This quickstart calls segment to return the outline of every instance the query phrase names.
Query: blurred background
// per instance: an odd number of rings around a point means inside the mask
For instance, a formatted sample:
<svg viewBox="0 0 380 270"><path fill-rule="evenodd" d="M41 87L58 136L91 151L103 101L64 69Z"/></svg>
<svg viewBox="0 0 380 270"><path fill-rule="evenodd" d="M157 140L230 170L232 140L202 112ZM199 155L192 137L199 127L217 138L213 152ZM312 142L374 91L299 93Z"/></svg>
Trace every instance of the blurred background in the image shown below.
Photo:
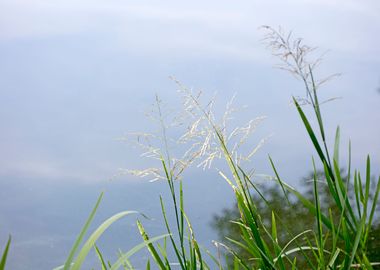
<svg viewBox="0 0 380 270"><path fill-rule="evenodd" d="M267 156L272 157L283 180L295 185L312 170L311 157L315 154L294 108L290 103L292 96L305 97L303 85L290 74L273 67L279 62L262 42L265 32L259 29L260 25L280 26L287 31L293 31L295 37L302 37L305 43L319 48L316 55L326 53L317 73L318 78L337 73L342 74L319 90L321 99L339 98L322 106L327 128L328 140L332 143L337 124L341 127L342 155L347 154L348 142L352 142L353 168L364 168L366 154L371 154L374 172L379 174L380 150L380 37L380 3L374 0L354 1L349 0L223 1L184 1L74 0L0 0L0 243L4 244L9 233L13 238L7 269L50 269L63 263L74 240L101 191L105 191L105 196L94 225L119 210L139 210L154 219L144 221L151 236L164 233L159 204L159 194L168 197L166 183L124 175L115 177L120 168L142 168L159 165L156 161L139 158L140 151L119 140L129 132L154 131L158 128L144 116L159 95L168 108L178 108L177 86L168 76L173 76L189 88L202 91L207 98L216 95L216 103L222 107L236 93L235 107L248 106L235 116L238 123L263 115L268 117L253 134L250 144L255 145L264 137L271 136L249 164L257 173L273 175ZM212 250L211 241L219 237L212 225L213 217L234 204L233 195L228 185L214 170L190 169L184 179L186 208L195 228L199 242ZM102 250L115 258L117 249L127 250L140 241L135 225L135 216L121 222L102 238ZM145 261L143 253L136 261ZM207 196L202 196L202 190L207 190Z"/></svg>

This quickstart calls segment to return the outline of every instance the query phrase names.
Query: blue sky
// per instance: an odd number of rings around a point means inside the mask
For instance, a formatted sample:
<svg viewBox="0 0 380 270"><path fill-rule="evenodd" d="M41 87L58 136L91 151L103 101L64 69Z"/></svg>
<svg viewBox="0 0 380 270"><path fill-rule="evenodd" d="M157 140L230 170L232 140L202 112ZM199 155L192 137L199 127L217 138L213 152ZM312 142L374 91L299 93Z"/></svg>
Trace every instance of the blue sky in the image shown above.
<svg viewBox="0 0 380 270"><path fill-rule="evenodd" d="M293 111L288 105L291 95L303 95L302 86L289 75L272 68L277 62L260 41L264 33L257 28L264 24L291 30L309 44L318 46L321 52L330 50L319 72L323 75L340 72L344 75L326 86L321 95L326 97L339 96L344 98L325 107L331 115L331 134L337 123L343 125L343 134L352 139L360 160L368 152L372 152L378 162L379 112L380 95L375 92L380 83L380 52L378 32L380 25L380 5L378 1L215 1L34 1L2 0L0 4L0 137L0 176L28 178L50 181L63 179L89 182L109 179L119 167L140 166L133 155L138 154L116 140L127 132L149 128L149 121L145 121L143 113L153 101L156 93L169 103L176 102L175 86L167 77L173 75L190 87L202 89L207 95L217 92L222 102L237 93L237 103L249 105L247 113L251 117L268 114L269 118L260 135L275 134L262 155L275 152L280 159L286 156L282 145L295 138L305 138L299 126L290 126L291 121L297 121ZM302 161L310 152L301 147L293 159Z"/></svg>

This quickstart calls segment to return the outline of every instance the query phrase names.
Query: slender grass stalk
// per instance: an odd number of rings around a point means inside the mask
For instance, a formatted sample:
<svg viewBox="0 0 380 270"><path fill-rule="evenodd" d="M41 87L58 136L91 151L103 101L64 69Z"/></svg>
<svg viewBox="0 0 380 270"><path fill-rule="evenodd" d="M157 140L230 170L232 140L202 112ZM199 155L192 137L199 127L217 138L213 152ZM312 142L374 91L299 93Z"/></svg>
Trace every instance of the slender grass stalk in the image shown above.
<svg viewBox="0 0 380 270"><path fill-rule="evenodd" d="M5 268L6 263L8 255L9 249L11 242L11 236L9 236L8 240L2 255L1 257L0 264L0 270L4 270Z"/></svg>
<svg viewBox="0 0 380 270"><path fill-rule="evenodd" d="M79 247L83 240L85 235L87 232L92 221L95 216L97 210L103 197L104 193L102 192L98 198L94 207L84 225L73 246L65 263L63 267L63 270L67 270L71 269L74 257Z"/></svg>

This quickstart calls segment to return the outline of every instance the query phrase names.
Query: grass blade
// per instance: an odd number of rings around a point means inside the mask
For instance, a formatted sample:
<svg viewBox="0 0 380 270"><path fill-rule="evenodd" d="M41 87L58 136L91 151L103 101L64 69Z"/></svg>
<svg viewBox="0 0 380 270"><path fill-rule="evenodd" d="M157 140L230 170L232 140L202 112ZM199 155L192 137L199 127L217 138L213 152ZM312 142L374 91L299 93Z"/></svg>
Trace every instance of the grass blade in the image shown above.
<svg viewBox="0 0 380 270"><path fill-rule="evenodd" d="M308 120L302 109L294 97L293 96L293 100L295 104L301 118L305 127L314 146L322 162L326 162L327 164L327 161L324 154L322 149L319 144L318 140Z"/></svg>
<svg viewBox="0 0 380 270"><path fill-rule="evenodd" d="M169 236L169 234L165 234L160 236L154 237L139 244L134 247L127 252L121 255L117 261L111 266L110 270L116 270L120 268L126 260L127 260L133 255L140 250L152 243L167 237Z"/></svg>
<svg viewBox="0 0 380 270"><path fill-rule="evenodd" d="M11 241L11 236L9 236L7 243L1 258L0 265L0 270L4 270L5 268L6 262L8 255L10 245Z"/></svg>
<svg viewBox="0 0 380 270"><path fill-rule="evenodd" d="M316 215L317 211L313 203L311 202L299 192L292 187L287 184L283 182L284 187L289 191L295 195L310 212L314 215ZM328 219L325 215L321 213L321 219L325 226L327 226L330 230L334 224L330 222L329 217Z"/></svg>
<svg viewBox="0 0 380 270"><path fill-rule="evenodd" d="M149 237L146 232L140 221L137 221L138 228L142 236L144 241L146 244L153 258L156 262L161 270L167 269L169 269L165 267L165 265L160 257L158 253L151 242L149 242ZM170 270L170 267L169 268Z"/></svg>
<svg viewBox="0 0 380 270"><path fill-rule="evenodd" d="M108 269L103 257L102 253L101 252L97 246L98 245L94 245L95 250L99 260L101 263L102 270L106 270Z"/></svg>
<svg viewBox="0 0 380 270"><path fill-rule="evenodd" d="M375 212L378 202L378 198L380 191L380 178L379 176L376 189L372 204L371 210L368 222L368 226L366 234L364 240L365 243L368 237L369 233L369 232L371 228L372 223Z"/></svg>
<svg viewBox="0 0 380 270"><path fill-rule="evenodd" d="M73 259L76 253L76 252L80 245L93 219L101 201L104 194L103 191L98 198L96 203L87 220L76 240L63 267L63 270L69 270L71 265L72 265Z"/></svg>
<svg viewBox="0 0 380 270"><path fill-rule="evenodd" d="M314 159L312 160L313 164L314 174L313 173L314 192L315 202L316 214L315 216L317 223L318 237L319 259L318 259L322 265L323 268L324 266L324 256L323 251L324 247L323 234L321 216L321 209L320 204L318 187L317 182L317 174Z"/></svg>
<svg viewBox="0 0 380 270"><path fill-rule="evenodd" d="M119 213L118 213L108 219L101 224L91 235L85 243L82 248L77 257L71 270L79 270L81 267L85 259L90 251L94 246L95 243L99 238L113 223L122 218L130 214L139 213L135 211L124 211Z"/></svg>
<svg viewBox="0 0 380 270"><path fill-rule="evenodd" d="M340 129L338 125L336 132L335 138L334 153L333 160L335 160L335 161L338 165L339 167L339 152L340 136Z"/></svg>
<svg viewBox="0 0 380 270"><path fill-rule="evenodd" d="M367 215L363 214L361 221L357 230L355 239L351 250L351 254L348 265L351 266L352 262L353 262L356 255L357 250L363 233L365 225L366 220L366 216Z"/></svg>

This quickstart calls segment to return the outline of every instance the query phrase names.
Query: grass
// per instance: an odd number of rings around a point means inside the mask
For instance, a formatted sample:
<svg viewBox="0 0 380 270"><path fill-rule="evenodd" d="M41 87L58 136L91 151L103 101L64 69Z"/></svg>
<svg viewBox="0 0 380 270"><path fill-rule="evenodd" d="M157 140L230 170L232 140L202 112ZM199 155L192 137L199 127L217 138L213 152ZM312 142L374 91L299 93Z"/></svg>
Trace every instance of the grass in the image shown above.
<svg viewBox="0 0 380 270"><path fill-rule="evenodd" d="M291 228L278 207L274 207L271 201L255 182L251 173L244 169L244 163L262 146L263 141L252 149L246 149L244 143L263 118L257 118L250 121L245 126L233 128L228 127L230 115L234 110L229 102L225 113L218 123L213 112L214 100L203 105L201 101L201 93L194 93L173 78L181 94L184 110L179 118L181 123L187 123L187 131L175 142L187 149L178 159L172 156L166 116L163 112L161 100L156 96L156 116L161 128L160 134L138 134L138 144L143 148L145 156L153 157L160 163L160 167L127 171L138 176L150 176L154 180L162 179L167 183L171 197L171 207L160 197L161 208L166 232L159 236L151 237L144 227L142 221L137 220L137 225L142 239L141 243L127 252L119 255L119 259L113 263L106 260L95 243L106 229L119 219L137 213L133 211L120 212L103 222L85 241L84 239L102 198L101 194L77 239L65 263L54 270L78 270L83 268L83 263L91 249L98 255L100 269L134 269L129 258L138 251L145 248L150 252L151 258L146 264L146 269L258 269L349 269L354 268L373 269L380 263L369 261L368 244L372 229L380 190L380 178L372 179L370 156L367 157L365 174L351 169L351 147L349 146L347 173L343 175L339 157L340 139L340 128L336 130L334 148L329 149L320 102L318 96L318 88L331 77L317 81L313 75L319 60L309 61L310 54L314 49L303 44L301 39L295 39L279 30L265 26L266 35L264 40L273 53L281 60L281 68L289 71L303 83L306 91L306 98L302 99L293 98L293 102L310 142L315 147L316 155L309 166L313 170L312 191L311 196L307 196L285 182L276 168L275 161L269 158L274 174L274 182L282 193L284 208L294 210L294 201L313 218L313 222L296 233ZM238 233L238 238L227 238L223 242L215 242L219 253L215 257L211 252L200 247L190 221L186 214L181 178L185 170L192 165L209 169L216 159L224 160L230 172L218 172L229 184L235 195L239 218L231 222ZM310 105L316 121L316 126L311 126L311 120L306 116L304 103ZM4 269L10 243L9 239L1 260L0 269ZM264 218L263 207L270 210L270 218ZM157 138L162 143L155 147L151 138ZM174 220L168 220L168 210L173 212ZM330 202L326 205L322 199L327 196ZM317 172L317 164L323 168L323 172ZM226 262L220 255L225 254ZM324 180L320 182L321 175Z"/></svg>

